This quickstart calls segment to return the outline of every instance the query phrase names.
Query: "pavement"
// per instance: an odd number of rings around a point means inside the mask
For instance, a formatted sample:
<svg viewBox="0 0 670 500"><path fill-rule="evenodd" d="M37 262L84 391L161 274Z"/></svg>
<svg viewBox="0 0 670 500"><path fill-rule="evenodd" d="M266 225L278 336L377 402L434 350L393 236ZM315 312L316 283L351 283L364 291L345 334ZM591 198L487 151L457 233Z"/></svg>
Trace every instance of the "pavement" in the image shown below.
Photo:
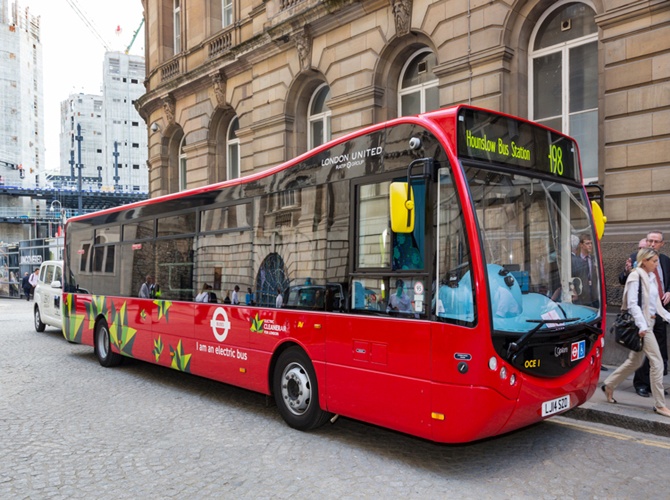
<svg viewBox="0 0 670 500"><path fill-rule="evenodd" d="M616 404L608 403L604 393L601 389L604 381L618 366L604 365L607 371L601 371L598 387L594 394L586 403L563 414L564 417L609 425L666 437L670 437L670 418L656 414L653 410L653 399L639 396L633 386L633 374L618 386L614 392L614 398L617 402ZM666 389L670 389L670 374L664 377L664 385ZM670 408L670 396L666 396L667 404Z"/></svg>

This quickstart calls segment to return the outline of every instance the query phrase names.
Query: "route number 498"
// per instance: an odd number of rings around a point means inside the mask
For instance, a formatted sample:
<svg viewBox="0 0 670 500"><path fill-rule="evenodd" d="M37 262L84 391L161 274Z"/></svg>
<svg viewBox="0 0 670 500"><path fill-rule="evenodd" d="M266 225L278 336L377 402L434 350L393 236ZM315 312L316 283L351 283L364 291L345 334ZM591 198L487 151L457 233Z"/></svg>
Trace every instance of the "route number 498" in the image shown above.
<svg viewBox="0 0 670 500"><path fill-rule="evenodd" d="M555 145L551 145L549 154L550 166L550 171L552 174L563 175L563 169L562 149Z"/></svg>

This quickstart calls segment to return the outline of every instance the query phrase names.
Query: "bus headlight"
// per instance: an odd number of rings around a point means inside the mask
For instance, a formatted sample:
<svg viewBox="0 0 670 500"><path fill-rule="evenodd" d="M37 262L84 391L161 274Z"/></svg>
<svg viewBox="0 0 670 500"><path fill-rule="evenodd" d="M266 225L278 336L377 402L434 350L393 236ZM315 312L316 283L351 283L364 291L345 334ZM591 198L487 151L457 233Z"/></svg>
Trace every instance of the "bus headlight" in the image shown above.
<svg viewBox="0 0 670 500"><path fill-rule="evenodd" d="M503 366L500 370L500 376L501 380L505 380L507 377L507 371L505 367Z"/></svg>
<svg viewBox="0 0 670 500"><path fill-rule="evenodd" d="M497 358L494 356L489 359L488 365L491 370L494 371L497 369Z"/></svg>
<svg viewBox="0 0 670 500"><path fill-rule="evenodd" d="M516 378L515 374L512 374L510 377L510 385L513 386L514 386L516 382Z"/></svg>

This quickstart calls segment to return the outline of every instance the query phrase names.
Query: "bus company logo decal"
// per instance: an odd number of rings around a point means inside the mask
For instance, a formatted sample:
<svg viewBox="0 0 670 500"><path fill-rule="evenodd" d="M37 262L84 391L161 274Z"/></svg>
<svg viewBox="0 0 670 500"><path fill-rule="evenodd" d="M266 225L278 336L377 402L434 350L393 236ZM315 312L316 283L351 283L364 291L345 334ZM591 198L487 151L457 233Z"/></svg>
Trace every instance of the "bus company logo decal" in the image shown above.
<svg viewBox="0 0 670 500"><path fill-rule="evenodd" d="M574 361L585 358L585 340L580 341L572 343L571 346L571 361Z"/></svg>
<svg viewBox="0 0 670 500"><path fill-rule="evenodd" d="M366 158L377 156L381 155L383 150L382 146L379 146L356 151L326 158L321 161L321 166L323 167L334 166L337 171L344 168L348 169L362 165L365 161Z"/></svg>
<svg viewBox="0 0 670 500"><path fill-rule="evenodd" d="M219 342L224 342L231 328L231 324L227 315L226 310L222 307L218 307L215 311L210 322L214 336Z"/></svg>
<svg viewBox="0 0 670 500"><path fill-rule="evenodd" d="M260 333L273 336L279 336L280 333L288 333L288 326L284 324L284 325L277 324L274 320L270 319L260 319L259 314L256 314L251 323L250 331L254 333Z"/></svg>
<svg viewBox="0 0 670 500"><path fill-rule="evenodd" d="M559 357L571 351L570 350L567 346L556 346L554 350L554 353L555 357Z"/></svg>

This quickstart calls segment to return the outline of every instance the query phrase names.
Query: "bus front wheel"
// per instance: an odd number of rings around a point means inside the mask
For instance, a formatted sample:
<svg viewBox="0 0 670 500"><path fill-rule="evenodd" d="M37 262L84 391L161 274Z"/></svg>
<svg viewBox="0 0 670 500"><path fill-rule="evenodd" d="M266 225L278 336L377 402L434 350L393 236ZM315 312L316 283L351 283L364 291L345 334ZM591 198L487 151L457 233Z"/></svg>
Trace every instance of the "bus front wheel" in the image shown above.
<svg viewBox="0 0 670 500"><path fill-rule="evenodd" d="M314 369L309 358L303 350L297 347L291 347L279 355L274 371L273 382L274 399L282 417L290 427L305 431L314 429L323 425L328 421L330 414L322 410L319 405L318 386Z"/></svg>
<svg viewBox="0 0 670 500"><path fill-rule="evenodd" d="M94 347L96 355L100 364L105 367L109 367L118 366L123 359L121 355L113 352L111 346L109 328L105 320L100 320L96 326Z"/></svg>

